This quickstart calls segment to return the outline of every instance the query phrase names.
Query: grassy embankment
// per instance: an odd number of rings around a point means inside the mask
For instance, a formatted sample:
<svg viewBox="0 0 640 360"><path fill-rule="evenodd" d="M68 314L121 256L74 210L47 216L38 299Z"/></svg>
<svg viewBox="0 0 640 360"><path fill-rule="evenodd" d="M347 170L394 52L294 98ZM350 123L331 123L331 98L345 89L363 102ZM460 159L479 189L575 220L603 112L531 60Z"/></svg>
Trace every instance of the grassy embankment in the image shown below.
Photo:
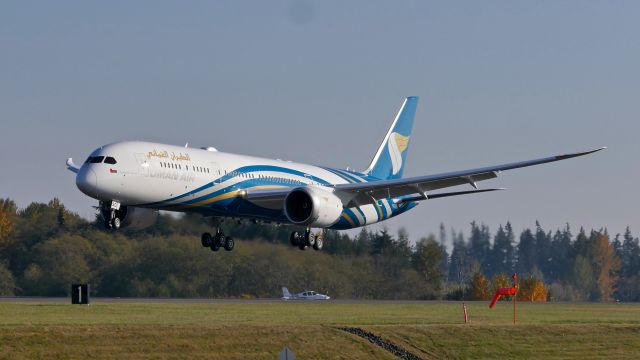
<svg viewBox="0 0 640 360"><path fill-rule="evenodd" d="M490 311L485 302L469 304L470 324L462 324L462 311L460 303L431 303L397 304L282 303L278 303L187 304L95 303L90 306L75 306L63 304L0 303L0 358L172 358L243 359L274 359L285 344L296 353L298 359L394 359L389 353L360 338L336 329L342 326L360 327L395 343L415 354L426 358L637 358L640 353L640 304L519 304L518 325L511 324L512 309L509 303L500 303Z"/></svg>

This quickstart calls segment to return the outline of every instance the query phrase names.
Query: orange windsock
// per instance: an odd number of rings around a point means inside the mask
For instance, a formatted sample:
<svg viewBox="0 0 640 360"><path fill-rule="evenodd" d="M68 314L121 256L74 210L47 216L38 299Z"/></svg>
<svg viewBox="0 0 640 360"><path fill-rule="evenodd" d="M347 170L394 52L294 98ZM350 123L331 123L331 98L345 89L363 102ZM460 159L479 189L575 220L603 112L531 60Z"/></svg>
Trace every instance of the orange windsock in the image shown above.
<svg viewBox="0 0 640 360"><path fill-rule="evenodd" d="M514 295L516 294L517 290L517 285L512 286L514 287L508 288L501 288L497 289L491 302L489 306L491 308L494 306L501 296Z"/></svg>

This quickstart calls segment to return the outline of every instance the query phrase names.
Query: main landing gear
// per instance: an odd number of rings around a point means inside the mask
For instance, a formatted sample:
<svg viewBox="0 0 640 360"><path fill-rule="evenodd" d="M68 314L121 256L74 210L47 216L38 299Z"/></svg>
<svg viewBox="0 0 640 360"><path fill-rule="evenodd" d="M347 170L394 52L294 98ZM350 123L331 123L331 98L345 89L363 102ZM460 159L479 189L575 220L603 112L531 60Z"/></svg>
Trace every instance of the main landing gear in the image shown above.
<svg viewBox="0 0 640 360"><path fill-rule="evenodd" d="M303 234L297 231L292 232L290 236L291 246L297 246L300 250L304 250L308 247L312 247L316 251L323 249L324 235L322 232L313 233L310 228L307 228Z"/></svg>
<svg viewBox="0 0 640 360"><path fill-rule="evenodd" d="M201 243L203 247L209 247L213 252L218 251L222 247L227 251L232 251L234 247L234 241L232 237L225 236L221 229L219 227L215 234L213 235L209 233L203 233L201 237Z"/></svg>

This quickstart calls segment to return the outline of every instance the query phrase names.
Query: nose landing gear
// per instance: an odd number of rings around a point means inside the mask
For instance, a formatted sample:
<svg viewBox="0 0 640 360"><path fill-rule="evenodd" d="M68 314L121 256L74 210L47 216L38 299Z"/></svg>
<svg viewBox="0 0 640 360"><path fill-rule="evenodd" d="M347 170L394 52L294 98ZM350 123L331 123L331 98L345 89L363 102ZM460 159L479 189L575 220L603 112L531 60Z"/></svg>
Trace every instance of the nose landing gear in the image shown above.
<svg viewBox="0 0 640 360"><path fill-rule="evenodd" d="M106 202L100 201L100 210L102 214L104 221L104 225L106 229L113 229L117 230L121 227L124 216L123 211L121 211L121 204L117 201Z"/></svg>

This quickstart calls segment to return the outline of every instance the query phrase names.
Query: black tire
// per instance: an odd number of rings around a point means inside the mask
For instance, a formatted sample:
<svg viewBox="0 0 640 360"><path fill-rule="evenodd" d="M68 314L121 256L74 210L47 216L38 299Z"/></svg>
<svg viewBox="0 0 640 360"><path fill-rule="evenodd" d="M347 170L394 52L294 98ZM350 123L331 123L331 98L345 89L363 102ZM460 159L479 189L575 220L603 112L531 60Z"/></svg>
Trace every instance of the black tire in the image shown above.
<svg viewBox="0 0 640 360"><path fill-rule="evenodd" d="M305 239L306 245L310 247L315 247L316 239L316 237L314 233L310 232L306 234Z"/></svg>
<svg viewBox="0 0 640 360"><path fill-rule="evenodd" d="M234 241L232 237L227 237L224 243L224 249L227 251L232 251L234 248Z"/></svg>
<svg viewBox="0 0 640 360"><path fill-rule="evenodd" d="M112 227L116 230L118 230L121 226L121 221L118 217L114 217L112 220Z"/></svg>
<svg viewBox="0 0 640 360"><path fill-rule="evenodd" d="M225 240L225 238L223 234L216 234L215 237L214 237L210 247L213 252L218 251Z"/></svg>
<svg viewBox="0 0 640 360"><path fill-rule="evenodd" d="M291 233L290 237L290 241L292 246L298 246L299 242L301 236L300 236L299 232L295 231Z"/></svg>
<svg viewBox="0 0 640 360"><path fill-rule="evenodd" d="M213 239L211 234L209 233L203 233L201 237L201 243L203 247L210 247L212 243Z"/></svg>
<svg viewBox="0 0 640 360"><path fill-rule="evenodd" d="M111 221L107 220L104 221L104 226L106 229L110 229L112 228Z"/></svg>
<svg viewBox="0 0 640 360"><path fill-rule="evenodd" d="M318 237L317 237L314 245L313 246L314 250L318 251L323 249L323 237L321 236Z"/></svg>
<svg viewBox="0 0 640 360"><path fill-rule="evenodd" d="M300 241L298 245L298 248L301 250L305 250L307 246L306 245L304 241Z"/></svg>

